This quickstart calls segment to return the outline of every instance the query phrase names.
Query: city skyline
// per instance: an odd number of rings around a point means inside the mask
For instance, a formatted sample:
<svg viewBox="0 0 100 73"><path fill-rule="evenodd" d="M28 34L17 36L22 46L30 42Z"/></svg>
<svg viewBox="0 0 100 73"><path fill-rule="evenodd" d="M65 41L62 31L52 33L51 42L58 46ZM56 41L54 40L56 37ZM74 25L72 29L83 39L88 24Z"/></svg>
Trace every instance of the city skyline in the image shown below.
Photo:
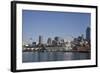
<svg viewBox="0 0 100 73"><path fill-rule="evenodd" d="M73 38L71 37L76 37L82 35L80 34L84 34L84 37L86 37L85 35L85 31L87 27L90 27L90 23L91 25L90 20L91 16L90 13L83 13L67 12L57 12L51 11L53 12L49 11L41 11L27 10L23 10L22 13L22 35L23 43L31 43L29 42L33 41L37 42L38 40L38 36L41 35L45 38L43 38L44 42L47 42L44 40L46 40L50 37L52 38L56 36L59 36L63 38L71 40ZM32 41L29 41L30 40Z"/></svg>

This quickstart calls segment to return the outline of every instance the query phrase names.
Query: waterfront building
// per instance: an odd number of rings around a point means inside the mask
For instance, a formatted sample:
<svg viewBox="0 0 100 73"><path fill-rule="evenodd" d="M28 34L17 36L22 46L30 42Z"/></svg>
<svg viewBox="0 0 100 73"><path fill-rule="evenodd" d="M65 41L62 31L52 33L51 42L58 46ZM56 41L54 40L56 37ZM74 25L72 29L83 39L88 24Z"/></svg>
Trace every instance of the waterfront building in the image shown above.
<svg viewBox="0 0 100 73"><path fill-rule="evenodd" d="M52 45L55 46L57 45L57 42L54 40L52 40Z"/></svg>
<svg viewBox="0 0 100 73"><path fill-rule="evenodd" d="M60 45L60 37L57 36L53 39L56 41L56 45Z"/></svg>
<svg viewBox="0 0 100 73"><path fill-rule="evenodd" d="M71 41L69 41L63 44L65 44L65 50L67 51L68 50L72 50L71 43Z"/></svg>
<svg viewBox="0 0 100 73"><path fill-rule="evenodd" d="M54 39L54 40L59 41L59 37L56 36Z"/></svg>
<svg viewBox="0 0 100 73"><path fill-rule="evenodd" d="M40 45L43 44L43 37L41 36L39 36L39 43Z"/></svg>
<svg viewBox="0 0 100 73"><path fill-rule="evenodd" d="M60 46L63 46L65 42L64 39L61 39L60 42Z"/></svg>
<svg viewBox="0 0 100 73"><path fill-rule="evenodd" d="M32 42L32 46L36 46L36 42Z"/></svg>
<svg viewBox="0 0 100 73"><path fill-rule="evenodd" d="M79 42L83 42L84 40L84 35L83 34L80 36L78 36L78 38L73 39L76 40Z"/></svg>
<svg viewBox="0 0 100 73"><path fill-rule="evenodd" d="M64 43L64 39L61 39L60 42L63 43Z"/></svg>
<svg viewBox="0 0 100 73"><path fill-rule="evenodd" d="M82 42L84 39L84 35L83 34L81 35L82 39L81 38Z"/></svg>
<svg viewBox="0 0 100 73"><path fill-rule="evenodd" d="M52 45L52 39L50 38L48 38L47 43L48 45Z"/></svg>

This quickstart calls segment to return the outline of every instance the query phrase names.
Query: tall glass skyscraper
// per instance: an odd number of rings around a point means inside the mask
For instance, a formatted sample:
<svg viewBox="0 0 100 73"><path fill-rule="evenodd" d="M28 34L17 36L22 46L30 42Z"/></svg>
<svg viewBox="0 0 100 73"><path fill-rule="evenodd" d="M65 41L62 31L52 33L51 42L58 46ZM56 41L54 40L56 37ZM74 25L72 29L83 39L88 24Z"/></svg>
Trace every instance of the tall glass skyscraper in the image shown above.
<svg viewBox="0 0 100 73"><path fill-rule="evenodd" d="M43 44L43 37L41 36L39 36L39 44Z"/></svg>
<svg viewBox="0 0 100 73"><path fill-rule="evenodd" d="M86 32L86 40L90 41L90 27L87 27Z"/></svg>

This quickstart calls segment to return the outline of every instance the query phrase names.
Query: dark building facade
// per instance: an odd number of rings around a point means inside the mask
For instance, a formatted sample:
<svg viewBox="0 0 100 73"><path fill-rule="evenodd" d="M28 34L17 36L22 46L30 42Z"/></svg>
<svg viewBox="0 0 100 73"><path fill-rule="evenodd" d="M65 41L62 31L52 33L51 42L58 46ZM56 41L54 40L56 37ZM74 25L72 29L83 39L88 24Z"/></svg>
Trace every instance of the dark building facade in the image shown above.
<svg viewBox="0 0 100 73"><path fill-rule="evenodd" d="M52 45L52 39L50 38L48 38L47 43L48 45Z"/></svg>
<svg viewBox="0 0 100 73"><path fill-rule="evenodd" d="M90 41L91 36L89 35L91 35L90 31L90 27L87 27L86 32L86 40Z"/></svg>
<svg viewBox="0 0 100 73"><path fill-rule="evenodd" d="M39 44L43 44L43 37L41 36L39 36Z"/></svg>

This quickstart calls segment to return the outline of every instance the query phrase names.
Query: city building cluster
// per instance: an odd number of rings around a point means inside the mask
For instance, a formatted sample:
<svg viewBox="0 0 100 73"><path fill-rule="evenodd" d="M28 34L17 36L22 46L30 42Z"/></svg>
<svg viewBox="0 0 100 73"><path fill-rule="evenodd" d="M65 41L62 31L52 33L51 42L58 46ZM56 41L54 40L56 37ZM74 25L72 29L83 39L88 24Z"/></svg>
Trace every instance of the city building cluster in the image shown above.
<svg viewBox="0 0 100 73"><path fill-rule="evenodd" d="M91 41L90 32L90 28L89 26L86 30L86 37L85 39L83 33L82 35L77 37L76 39L75 37L71 43L73 50L82 51L90 51L91 47L90 48L91 44L90 45Z"/></svg>
<svg viewBox="0 0 100 73"><path fill-rule="evenodd" d="M28 48L42 48L53 47L51 48L56 47L65 47L65 46L70 44L70 42L68 41L64 41L64 39L57 36L53 38L55 39L49 38L47 39L47 43L43 43L43 37L41 36L39 36L39 41L37 42L32 42L32 44L24 45L23 44L24 49L25 47Z"/></svg>
<svg viewBox="0 0 100 73"><path fill-rule="evenodd" d="M90 27L87 27L86 32L86 37L85 39L83 33L82 35L77 37L78 38L73 38L73 40L71 41L66 41L62 38L61 38L57 36L53 38L55 39L49 38L51 37L48 38L46 43L43 43L43 38L40 34L38 42L32 42L32 44L23 45L23 50L30 50L28 49L33 50L49 50L47 49L52 50L59 51L57 50L69 51L67 50L76 51L90 51L90 44L91 46L90 41L91 43L90 36Z"/></svg>

